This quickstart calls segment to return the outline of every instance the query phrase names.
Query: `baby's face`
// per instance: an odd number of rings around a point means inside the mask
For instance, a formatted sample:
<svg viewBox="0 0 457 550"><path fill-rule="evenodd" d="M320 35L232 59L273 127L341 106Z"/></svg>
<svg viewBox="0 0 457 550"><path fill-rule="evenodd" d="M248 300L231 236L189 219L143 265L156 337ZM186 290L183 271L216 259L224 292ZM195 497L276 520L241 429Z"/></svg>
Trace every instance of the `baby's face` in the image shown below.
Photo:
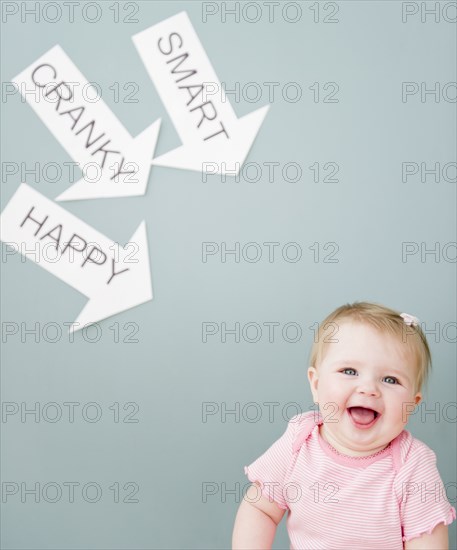
<svg viewBox="0 0 457 550"><path fill-rule="evenodd" d="M343 454L358 456L371 454L384 448L403 430L412 409L421 399L421 394L415 391L415 365L405 343L391 335L379 331L367 324L345 320L338 323L339 329L333 337L337 342L327 344L324 357L317 369L311 366L307 372L314 400L318 404L324 423L320 429L321 436Z"/></svg>

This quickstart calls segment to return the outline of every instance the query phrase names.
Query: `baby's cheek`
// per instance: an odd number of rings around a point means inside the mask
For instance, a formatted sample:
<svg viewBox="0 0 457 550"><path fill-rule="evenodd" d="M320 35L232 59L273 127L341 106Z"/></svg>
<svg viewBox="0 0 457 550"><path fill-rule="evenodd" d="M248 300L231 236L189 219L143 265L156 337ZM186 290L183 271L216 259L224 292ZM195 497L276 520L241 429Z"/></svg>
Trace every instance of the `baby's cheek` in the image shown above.
<svg viewBox="0 0 457 550"><path fill-rule="evenodd" d="M414 403L409 401L405 398L406 399L395 402L391 404L390 415L392 417L392 421L396 422L400 422L406 424L410 415L414 412L415 408Z"/></svg>

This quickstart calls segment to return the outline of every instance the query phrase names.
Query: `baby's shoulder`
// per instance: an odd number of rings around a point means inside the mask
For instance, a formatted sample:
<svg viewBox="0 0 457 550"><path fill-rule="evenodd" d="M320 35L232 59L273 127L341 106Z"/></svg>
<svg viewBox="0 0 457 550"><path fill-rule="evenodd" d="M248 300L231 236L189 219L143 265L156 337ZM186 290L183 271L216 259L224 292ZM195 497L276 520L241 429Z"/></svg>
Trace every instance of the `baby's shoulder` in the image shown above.
<svg viewBox="0 0 457 550"><path fill-rule="evenodd" d="M301 447L306 439L309 437L315 426L321 423L321 417L317 411L310 411L296 415L289 420L288 427L290 431L293 452L297 452Z"/></svg>
<svg viewBox="0 0 457 550"><path fill-rule="evenodd" d="M399 436L393 441L393 448L394 456L399 467L398 469L408 469L412 467L416 468L421 465L424 465L428 463L436 461L436 456L432 449L426 444L412 435L409 431L403 430Z"/></svg>

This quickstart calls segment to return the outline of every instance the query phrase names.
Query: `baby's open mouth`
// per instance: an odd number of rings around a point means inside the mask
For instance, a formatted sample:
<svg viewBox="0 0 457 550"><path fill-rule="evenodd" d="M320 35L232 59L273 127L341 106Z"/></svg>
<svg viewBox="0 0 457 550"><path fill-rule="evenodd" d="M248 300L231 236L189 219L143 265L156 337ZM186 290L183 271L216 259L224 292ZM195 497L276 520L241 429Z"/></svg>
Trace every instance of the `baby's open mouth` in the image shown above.
<svg viewBox="0 0 457 550"><path fill-rule="evenodd" d="M351 418L355 424L359 427L371 427L380 415L378 412L372 409L363 407L349 407L348 412Z"/></svg>

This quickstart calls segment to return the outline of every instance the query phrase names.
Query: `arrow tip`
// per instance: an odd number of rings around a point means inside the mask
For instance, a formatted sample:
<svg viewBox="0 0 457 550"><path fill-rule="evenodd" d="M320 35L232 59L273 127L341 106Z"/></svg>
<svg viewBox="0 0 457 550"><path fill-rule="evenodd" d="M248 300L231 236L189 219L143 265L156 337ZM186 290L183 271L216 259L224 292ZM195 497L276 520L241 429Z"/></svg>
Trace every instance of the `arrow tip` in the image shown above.
<svg viewBox="0 0 457 550"><path fill-rule="evenodd" d="M153 298L146 227L144 220L139 226L127 244L119 252L119 261L112 265L112 276L109 281L92 296L77 318L75 323L79 329L149 301Z"/></svg>
<svg viewBox="0 0 457 550"><path fill-rule="evenodd" d="M55 200L60 202L65 201L132 196L141 196L146 192L152 158L155 150L161 125L161 119L159 118L135 138L131 142L122 153L124 160L125 171L135 169L136 173L124 174L114 178L112 169L105 169L98 181L88 180L84 176L58 196Z"/></svg>
<svg viewBox="0 0 457 550"><path fill-rule="evenodd" d="M250 150L267 113L269 109L268 104L237 120L228 131L228 139L225 135L216 136L213 141L186 144L152 160L152 165L192 170L210 174L224 174L237 175Z"/></svg>

